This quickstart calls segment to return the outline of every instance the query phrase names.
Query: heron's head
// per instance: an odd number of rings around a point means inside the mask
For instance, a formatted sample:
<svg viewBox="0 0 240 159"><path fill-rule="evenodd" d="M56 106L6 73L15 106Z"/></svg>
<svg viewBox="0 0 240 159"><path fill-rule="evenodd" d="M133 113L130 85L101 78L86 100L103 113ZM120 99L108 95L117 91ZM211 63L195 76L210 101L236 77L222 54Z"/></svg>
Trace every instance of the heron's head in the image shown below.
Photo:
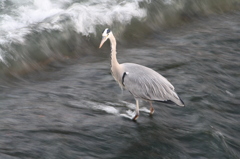
<svg viewBox="0 0 240 159"><path fill-rule="evenodd" d="M101 48L104 43L109 37L112 33L110 29L106 28L102 33L102 38L99 48Z"/></svg>

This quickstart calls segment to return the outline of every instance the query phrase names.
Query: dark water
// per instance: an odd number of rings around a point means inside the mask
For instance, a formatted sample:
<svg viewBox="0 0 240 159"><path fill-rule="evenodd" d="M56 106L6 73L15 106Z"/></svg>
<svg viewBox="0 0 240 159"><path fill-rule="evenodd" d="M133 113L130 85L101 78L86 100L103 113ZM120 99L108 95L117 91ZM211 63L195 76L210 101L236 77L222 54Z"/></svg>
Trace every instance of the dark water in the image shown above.
<svg viewBox="0 0 240 159"><path fill-rule="evenodd" d="M141 64L152 68L167 78L174 85L176 90L186 104L184 108L161 103L154 103L155 112L153 116L149 116L145 109L150 107L144 102L140 103L141 107L140 116L137 122L133 122L129 119L122 116L129 110L134 110L134 100L131 94L126 91L122 92L110 74L110 47L107 42L100 51L98 47L101 37L91 36L87 41L79 41L78 34L68 34L66 40L71 42L61 42L42 46L57 46L49 50L59 54L52 61L52 56L46 55L51 60L40 59L40 63L32 60L37 58L26 59L27 55L19 56L19 63L5 62L0 85L0 159L75 159L114 158L173 159L177 158L186 159L192 158L197 159L240 159L240 112L239 108L240 100L240 75L239 71L240 65L240 20L239 22L240 12L232 10L230 13L218 14L196 17L186 13L194 19L183 23L178 23L170 27L163 26L158 29L149 22L149 27L133 30L130 25L121 37L121 31L116 26L116 34L118 42L118 59L120 63L129 62ZM8 46L13 45L31 53L32 45L17 45L13 43L2 43L2 50ZM33 71L23 69L21 63L25 62ZM65 55L56 51L63 48L70 52ZM57 39L52 32L46 38L52 40ZM72 42L72 47L62 47ZM145 28L148 35L142 32ZM21 67L18 71L15 66ZM72 53L67 49L72 48ZM43 44L45 40L40 38ZM82 45L76 45L77 41ZM30 33L30 37L35 35Z"/></svg>

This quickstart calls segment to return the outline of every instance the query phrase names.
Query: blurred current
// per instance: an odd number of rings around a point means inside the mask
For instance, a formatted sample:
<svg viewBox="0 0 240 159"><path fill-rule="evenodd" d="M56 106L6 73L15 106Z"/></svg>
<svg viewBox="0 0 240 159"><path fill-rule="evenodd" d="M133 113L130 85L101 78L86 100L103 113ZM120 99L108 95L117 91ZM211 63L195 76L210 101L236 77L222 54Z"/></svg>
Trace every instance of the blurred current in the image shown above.
<svg viewBox="0 0 240 159"><path fill-rule="evenodd" d="M0 5L0 122L0 159L71 159L134 158L153 159L157 158L170 159L180 158L185 159L240 159L240 108L240 47L240 25L239 16L240 0L144 0L113 0L1 0ZM127 111L135 109L134 100L131 94L126 91L122 91L113 79L110 72L110 46L107 42L100 51L98 47L102 30L110 27L117 39L118 58L120 63L129 62L141 64L152 68L167 78L174 85L177 92L186 104L184 108L161 103L154 103L155 113L152 117L148 115L149 104L143 101L140 105L140 116L137 122L133 122L129 119L124 117Z"/></svg>

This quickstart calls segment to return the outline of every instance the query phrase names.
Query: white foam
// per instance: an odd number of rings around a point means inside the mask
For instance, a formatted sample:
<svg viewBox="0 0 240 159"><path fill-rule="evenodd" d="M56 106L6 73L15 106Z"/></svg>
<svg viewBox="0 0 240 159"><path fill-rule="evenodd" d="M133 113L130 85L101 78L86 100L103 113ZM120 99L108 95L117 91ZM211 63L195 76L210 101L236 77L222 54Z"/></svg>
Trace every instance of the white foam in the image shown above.
<svg viewBox="0 0 240 159"><path fill-rule="evenodd" d="M1 32L6 32L3 34L7 34L11 35L11 32L17 31L20 32L18 29L25 28L25 33L26 33L26 29L30 29L32 25L43 21L45 19L57 15L55 19L54 17L51 22L45 22L47 23L51 23L51 25L44 24L45 28L52 29L61 29L60 25L56 25L56 23L60 23L59 16L64 15L68 15L71 19L74 24L74 28L78 33L82 33L84 35L88 35L92 33L96 33L96 25L110 25L116 21L125 24L131 23L130 22L133 17L142 18L146 16L146 10L140 8L137 2L135 1L122 2L120 4L111 0L101 0L103 1L90 0L86 2L72 4L68 9L64 9L64 4L67 2L72 2L69 0L56 1L44 0L37 0L31 1L24 1L20 3L19 1L13 1L17 7L12 9L8 14L0 15L0 28ZM17 34L20 36L24 36L25 34Z"/></svg>
<svg viewBox="0 0 240 159"><path fill-rule="evenodd" d="M133 119L134 116L130 116L126 114L120 114L120 116L130 119Z"/></svg>
<svg viewBox="0 0 240 159"><path fill-rule="evenodd" d="M135 112L135 111L128 110L127 109L126 114L120 114L120 116L130 119L133 119L136 113Z"/></svg>
<svg viewBox="0 0 240 159"><path fill-rule="evenodd" d="M24 42L24 37L25 35L30 33L31 31L31 25L41 22L45 19L63 11L64 10L59 7L61 7L60 2L59 2L55 4L48 0L36 0L32 1L12 1L15 5L15 7L13 7L7 12L5 12L9 14L6 14L0 15L0 31L1 35L0 38L1 44L4 42L12 42L10 41L19 42ZM7 38L7 40L4 39ZM19 39L21 40L16 40Z"/></svg>
<svg viewBox="0 0 240 159"><path fill-rule="evenodd" d="M138 110L142 112L150 113L151 111L145 107L141 108Z"/></svg>
<svg viewBox="0 0 240 159"><path fill-rule="evenodd" d="M102 110L108 113L113 114L119 114L119 111L115 108L110 106L100 105L96 105L98 106L94 106L93 108L98 110Z"/></svg>
<svg viewBox="0 0 240 159"><path fill-rule="evenodd" d="M125 108L121 105L123 104L115 103L111 102L101 103L90 101L76 101L74 102L68 102L72 105L78 107L81 105L85 105L87 107L85 108L90 108L90 109L103 111L109 114L112 114L118 116L124 117L129 119L133 119L136 114L135 110L135 106L134 104L123 101L120 102L126 104L129 109L125 112L127 113L122 113L122 109L125 110ZM140 108L139 111L142 112L150 113L150 109L149 111L146 107L142 107L144 108Z"/></svg>
<svg viewBox="0 0 240 159"><path fill-rule="evenodd" d="M127 24L130 23L131 19L134 17L138 18L142 18L146 16L146 12L143 8L142 10L135 1L124 3L119 4L111 0L107 0L100 2L102 3L97 2L96 4L94 0L84 3L80 3L82 4L77 3L68 8L69 9L65 12L71 17L72 20L75 24L75 29L78 33L82 33L84 35L88 35L92 33L96 34L96 28L94 28L98 25L112 25L115 21L119 22L123 24Z"/></svg>
<svg viewBox="0 0 240 159"><path fill-rule="evenodd" d="M131 103L124 101L120 101L125 104L126 104L126 106L130 109L135 110L136 107L135 103ZM150 113L150 110L146 107L141 107L140 106L139 111L143 112Z"/></svg>

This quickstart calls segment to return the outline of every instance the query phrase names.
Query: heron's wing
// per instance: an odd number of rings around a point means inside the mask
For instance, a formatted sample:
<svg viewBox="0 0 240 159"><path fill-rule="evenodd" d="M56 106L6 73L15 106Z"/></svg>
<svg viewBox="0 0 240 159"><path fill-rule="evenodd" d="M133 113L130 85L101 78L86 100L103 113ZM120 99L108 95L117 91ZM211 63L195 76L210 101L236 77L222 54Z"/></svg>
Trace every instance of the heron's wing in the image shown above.
<svg viewBox="0 0 240 159"><path fill-rule="evenodd" d="M183 105L182 101L180 99L174 89L173 85L165 78L153 70L144 66L130 63L125 63L123 65L125 72L126 72L124 76L123 75L122 83L126 89L130 91L134 96L136 98L142 98L147 100L162 101L172 101L179 105Z"/></svg>

